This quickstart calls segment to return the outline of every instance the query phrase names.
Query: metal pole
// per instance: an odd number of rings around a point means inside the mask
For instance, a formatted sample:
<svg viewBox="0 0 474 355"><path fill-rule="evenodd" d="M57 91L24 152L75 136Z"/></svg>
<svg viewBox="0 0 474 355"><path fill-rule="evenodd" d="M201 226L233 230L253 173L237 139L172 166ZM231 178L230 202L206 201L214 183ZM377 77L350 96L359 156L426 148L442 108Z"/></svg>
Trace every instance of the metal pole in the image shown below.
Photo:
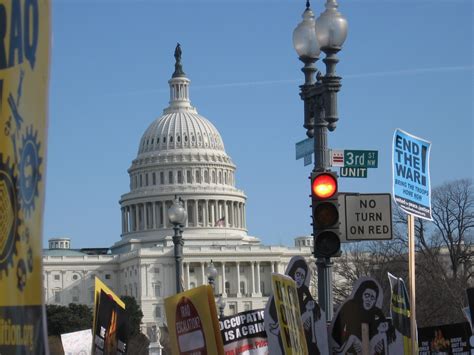
<svg viewBox="0 0 474 355"><path fill-rule="evenodd" d="M329 165L329 154L327 140L328 123L325 119L325 114L324 97L320 95L316 97L314 113L315 113L314 136L314 146L315 162L314 171L326 171ZM326 321L329 322L332 320L333 310L332 276L332 264L329 258L317 258L318 282L318 300L326 315Z"/></svg>
<svg viewBox="0 0 474 355"><path fill-rule="evenodd" d="M173 228L174 230L174 234L173 238L174 248L175 266L176 270L176 292L179 293L183 291L181 282L182 274L182 267L183 245L184 243L182 239L181 228L179 224L174 224Z"/></svg>
<svg viewBox="0 0 474 355"><path fill-rule="evenodd" d="M408 228L409 250L409 271L410 293L410 318L411 340L411 354L415 355L417 346L416 341L416 335L417 331L416 326L416 303L415 280L415 222L415 218L412 214L408 214Z"/></svg>

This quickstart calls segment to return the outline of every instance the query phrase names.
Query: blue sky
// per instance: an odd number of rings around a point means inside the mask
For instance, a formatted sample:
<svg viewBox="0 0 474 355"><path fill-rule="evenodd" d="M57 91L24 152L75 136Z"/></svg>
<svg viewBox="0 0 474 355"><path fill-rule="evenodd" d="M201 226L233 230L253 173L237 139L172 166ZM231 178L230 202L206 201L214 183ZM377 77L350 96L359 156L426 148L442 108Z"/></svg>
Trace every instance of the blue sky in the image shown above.
<svg viewBox="0 0 474 355"><path fill-rule="evenodd" d="M199 113L213 122L222 135L227 152L237 166L237 186L247 194L247 218L249 234L260 237L264 243L292 245L294 236L311 234L308 177L311 167L295 160L295 143L305 138L303 123L303 103L299 97L299 85L303 83L302 65L292 47L292 32L301 19L305 0L214 0L141 1L127 0L52 0L52 47L44 239L63 236L72 237L72 247L107 247L119 240L121 229L119 199L129 188L128 169L136 156L140 137L151 122L161 115L169 100L168 81L174 69L173 52L177 41L182 45L184 70L191 80L190 97ZM339 0L339 9L349 22L348 37L339 55L338 74L343 77L338 109L340 118L337 129L329 135L329 146L335 149L371 149L379 151L379 168L369 170L367 179L340 179L340 191L361 192L391 192L391 146L394 129L399 128L432 142L431 159L431 184L436 186L449 180L474 176L473 113L473 4L471 0ZM310 4L317 15L323 10L323 0Z"/></svg>

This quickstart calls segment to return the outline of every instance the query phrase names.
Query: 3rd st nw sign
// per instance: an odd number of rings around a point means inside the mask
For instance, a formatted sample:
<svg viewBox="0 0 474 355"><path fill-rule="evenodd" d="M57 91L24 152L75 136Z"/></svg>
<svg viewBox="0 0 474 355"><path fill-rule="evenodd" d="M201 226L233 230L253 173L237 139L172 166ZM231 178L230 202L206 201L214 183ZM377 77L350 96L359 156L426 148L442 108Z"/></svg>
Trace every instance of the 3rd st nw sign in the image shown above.
<svg viewBox="0 0 474 355"><path fill-rule="evenodd" d="M344 221L345 227L342 231L345 235L347 241L368 240L385 240L392 239L392 224L391 201L391 194L345 194L345 216Z"/></svg>

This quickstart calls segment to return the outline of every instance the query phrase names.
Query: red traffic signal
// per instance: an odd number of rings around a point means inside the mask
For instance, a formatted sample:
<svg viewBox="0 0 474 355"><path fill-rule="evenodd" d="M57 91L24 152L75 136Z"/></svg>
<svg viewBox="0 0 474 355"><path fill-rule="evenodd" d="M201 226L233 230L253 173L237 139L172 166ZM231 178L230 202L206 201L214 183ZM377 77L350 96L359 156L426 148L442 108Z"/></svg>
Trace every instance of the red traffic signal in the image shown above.
<svg viewBox="0 0 474 355"><path fill-rule="evenodd" d="M330 198L336 194L338 189L337 182L337 178L333 174L329 173L322 173L315 176L312 180L312 194L314 198L325 199Z"/></svg>
<svg viewBox="0 0 474 355"><path fill-rule="evenodd" d="M331 257L339 255L340 247L339 215L338 190L337 174L334 172L312 172L311 177L312 215L313 225L314 247L314 257Z"/></svg>

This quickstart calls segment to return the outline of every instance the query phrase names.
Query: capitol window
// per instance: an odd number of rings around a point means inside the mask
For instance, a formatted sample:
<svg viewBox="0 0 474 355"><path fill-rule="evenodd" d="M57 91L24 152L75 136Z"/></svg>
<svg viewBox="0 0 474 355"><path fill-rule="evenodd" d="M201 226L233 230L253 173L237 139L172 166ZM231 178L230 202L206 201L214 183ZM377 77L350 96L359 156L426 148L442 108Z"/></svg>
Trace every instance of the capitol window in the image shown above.
<svg viewBox="0 0 474 355"><path fill-rule="evenodd" d="M54 302L56 303L60 303L61 301L61 290L59 289L54 289L53 292L54 298Z"/></svg>
<svg viewBox="0 0 474 355"><path fill-rule="evenodd" d="M205 183L209 183L209 174L207 170L205 170L204 173L204 177Z"/></svg>
<svg viewBox="0 0 474 355"><path fill-rule="evenodd" d="M74 287L72 290L72 302L76 302L75 303L79 302L79 291L78 287Z"/></svg>
<svg viewBox="0 0 474 355"><path fill-rule="evenodd" d="M244 295L246 294L246 286L244 281L241 281L240 284L240 293Z"/></svg>
<svg viewBox="0 0 474 355"><path fill-rule="evenodd" d="M168 180L169 184L173 184L174 183L173 180L173 173L174 172L170 171L169 172Z"/></svg>
<svg viewBox="0 0 474 355"><path fill-rule="evenodd" d="M183 182L183 176L182 171L178 171L177 174L177 180L179 181L176 181L180 184L184 183Z"/></svg>
<svg viewBox="0 0 474 355"><path fill-rule="evenodd" d="M54 275L54 279L55 281L59 281L60 279L60 275Z"/></svg>
<svg viewBox="0 0 474 355"><path fill-rule="evenodd" d="M156 185L156 174L154 171L152 174L152 181L153 185Z"/></svg>
<svg viewBox="0 0 474 355"><path fill-rule="evenodd" d="M149 184L148 173L145 173L145 185L148 186Z"/></svg>
<svg viewBox="0 0 474 355"><path fill-rule="evenodd" d="M192 183L192 174L191 170L187 170L187 183Z"/></svg>
<svg viewBox="0 0 474 355"><path fill-rule="evenodd" d="M72 277L72 280L77 280L78 279L78 275L76 274L75 273Z"/></svg>
<svg viewBox="0 0 474 355"><path fill-rule="evenodd" d="M164 172L160 172L160 184L164 185L162 184L166 183L164 181Z"/></svg>
<svg viewBox="0 0 474 355"><path fill-rule="evenodd" d="M162 316L161 307L158 305L156 305L155 310L155 314L156 318L161 318Z"/></svg>
<svg viewBox="0 0 474 355"><path fill-rule="evenodd" d="M161 295L161 282L160 282L153 284L154 292L155 297L160 297Z"/></svg>

